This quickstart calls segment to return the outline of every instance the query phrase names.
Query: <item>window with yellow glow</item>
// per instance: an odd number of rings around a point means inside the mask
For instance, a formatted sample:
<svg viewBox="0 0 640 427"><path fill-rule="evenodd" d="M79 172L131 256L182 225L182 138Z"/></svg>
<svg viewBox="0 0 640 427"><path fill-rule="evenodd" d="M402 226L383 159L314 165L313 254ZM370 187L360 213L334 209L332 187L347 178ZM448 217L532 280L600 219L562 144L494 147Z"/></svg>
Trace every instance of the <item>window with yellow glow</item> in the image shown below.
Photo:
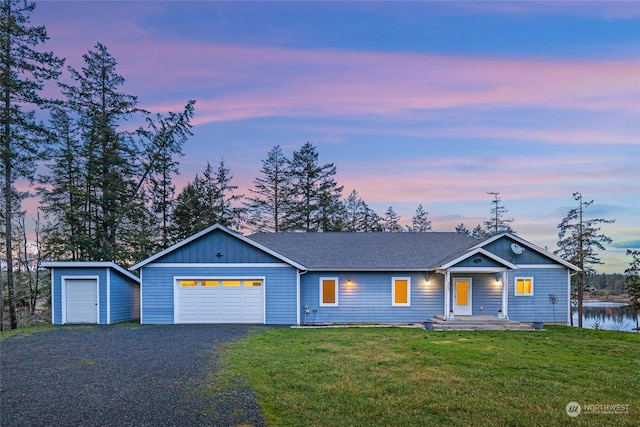
<svg viewBox="0 0 640 427"><path fill-rule="evenodd" d="M515 296L533 296L533 277L527 277L525 278L515 278Z"/></svg>
<svg viewBox="0 0 640 427"><path fill-rule="evenodd" d="M410 278L406 277L402 278L392 278L392 306L410 306Z"/></svg>
<svg viewBox="0 0 640 427"><path fill-rule="evenodd" d="M181 280L180 279L179 284L181 287L193 287L197 286L197 281L195 280Z"/></svg>
<svg viewBox="0 0 640 427"><path fill-rule="evenodd" d="M320 278L320 306L338 306L338 278Z"/></svg>
<svg viewBox="0 0 640 427"><path fill-rule="evenodd" d="M206 287L215 287L219 286L219 281L215 280L202 280L201 282L201 286Z"/></svg>
<svg viewBox="0 0 640 427"><path fill-rule="evenodd" d="M239 287L241 283L241 281L239 280L223 280L222 282L222 286L225 287Z"/></svg>
<svg viewBox="0 0 640 427"><path fill-rule="evenodd" d="M258 287L262 286L262 281L260 280L245 280L243 284L243 286L248 287Z"/></svg>

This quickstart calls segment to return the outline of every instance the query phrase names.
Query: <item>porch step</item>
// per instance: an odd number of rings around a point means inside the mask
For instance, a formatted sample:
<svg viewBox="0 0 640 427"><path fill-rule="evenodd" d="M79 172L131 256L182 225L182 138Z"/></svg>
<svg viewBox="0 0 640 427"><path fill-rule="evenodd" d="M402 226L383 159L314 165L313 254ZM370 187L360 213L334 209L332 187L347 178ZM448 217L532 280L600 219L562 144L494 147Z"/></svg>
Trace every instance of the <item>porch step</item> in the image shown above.
<svg viewBox="0 0 640 427"><path fill-rule="evenodd" d="M533 330L533 323L525 323L489 316L458 317L446 320L439 316L428 319L434 323L433 330Z"/></svg>

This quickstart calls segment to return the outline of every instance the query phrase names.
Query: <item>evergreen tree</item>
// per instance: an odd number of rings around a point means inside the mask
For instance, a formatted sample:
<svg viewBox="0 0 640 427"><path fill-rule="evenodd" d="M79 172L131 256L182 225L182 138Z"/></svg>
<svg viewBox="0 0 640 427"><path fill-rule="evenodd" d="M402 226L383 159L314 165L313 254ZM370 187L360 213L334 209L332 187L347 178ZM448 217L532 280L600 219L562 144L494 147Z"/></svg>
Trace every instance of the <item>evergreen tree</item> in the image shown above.
<svg viewBox="0 0 640 427"><path fill-rule="evenodd" d="M389 208L386 210L382 220L382 224L383 230L381 231L388 232L402 232L402 227L399 223L400 217L390 205Z"/></svg>
<svg viewBox="0 0 640 427"><path fill-rule="evenodd" d="M82 147L79 137L79 131L75 122L63 108L57 108L52 112L51 123L52 146L51 153L52 162L48 163L49 174L38 178L45 187L40 187L38 191L42 198L41 207L47 219L53 219L45 225L44 233L46 237L47 256L56 259L67 259L75 261L89 258L86 248L90 246L89 237L86 232L85 215L86 198L84 191L86 164L82 152Z"/></svg>
<svg viewBox="0 0 640 427"><path fill-rule="evenodd" d="M471 235L471 233L466 227L464 224L465 223L462 223L456 226L454 231L457 233L463 234L469 236Z"/></svg>
<svg viewBox="0 0 640 427"><path fill-rule="evenodd" d="M44 26L30 26L30 17L36 4L17 0L3 0L0 4L0 88L2 100L0 110L0 153L2 169L2 177L4 233L6 260L8 299L11 330L17 328L17 321L14 296L13 265L13 220L15 212L19 210L20 198L16 198L15 182L20 178L33 180L37 162L46 158L46 127L35 120L35 112L27 108L45 107L51 103L40 95L46 81L57 79L63 61L55 57L54 53L37 51L35 47L49 39ZM4 327L3 319L0 313L0 328ZM0 304L4 301L0 295Z"/></svg>
<svg viewBox="0 0 640 427"><path fill-rule="evenodd" d="M242 223L245 210L245 208L239 206L243 197L241 194L233 194L238 187L231 184L233 177L228 168L226 168L223 158L219 164L215 177L214 185L216 198L215 196L213 207L216 217L216 222L227 227L236 228Z"/></svg>
<svg viewBox="0 0 640 427"><path fill-rule="evenodd" d="M267 158L262 161L261 177L254 179L254 189L249 190L255 196L247 199L247 207L249 215L249 224L257 231L264 231L281 232L283 220L283 208L290 204L291 188L290 182L289 163L280 146L275 146L267 153Z"/></svg>
<svg viewBox="0 0 640 427"><path fill-rule="evenodd" d="M408 227L410 232L424 232L431 231L432 229L430 220L428 220L428 212L425 211L421 203L417 208L415 214L412 218L412 223L411 227Z"/></svg>
<svg viewBox="0 0 640 427"><path fill-rule="evenodd" d="M191 100L187 104L183 112L179 113L170 112L165 116L157 114L155 120L148 118L150 129L148 133L148 143L146 147L146 158L145 173L149 178L148 190L151 198L150 202L152 215L145 219L155 225L161 237L156 249L166 249L169 245L169 219L175 196L175 187L172 181L172 175L179 175L177 156L182 156L182 146L191 134L191 119L193 118L195 101ZM144 183L144 176L139 183ZM159 234L152 231L152 235Z"/></svg>
<svg viewBox="0 0 640 427"><path fill-rule="evenodd" d="M624 270L625 276L625 288L630 300L630 304L624 307L627 309L634 312L636 320L636 332L640 333L639 317L640 309L640 250L627 250L626 254L633 257L628 268Z"/></svg>
<svg viewBox="0 0 640 427"><path fill-rule="evenodd" d="M118 227L126 215L136 211L129 205L137 199L136 191L142 171L136 159L142 148L136 144L131 132L119 131L119 125L137 112L137 98L119 91L125 79L116 72L117 62L109 53L104 45L98 43L93 50L82 56L86 65L79 71L68 67L75 84L60 84L70 109L77 115L83 144L81 154L86 163L85 178L85 198L86 208L84 213L87 232L94 244L86 248L90 259L115 261L122 253L118 245Z"/></svg>
<svg viewBox="0 0 640 427"><path fill-rule="evenodd" d="M471 232L471 236L476 239L480 240L485 238L488 237L488 233L484 230L480 224L478 224Z"/></svg>
<svg viewBox="0 0 640 427"><path fill-rule="evenodd" d="M339 204L343 187L338 186L334 178L336 174L336 168L333 163L319 165L317 149L308 142L303 145L299 151L294 152L290 165L290 171L292 196L286 205L286 211L283 223L283 230L290 231L323 231L325 227L333 228L330 224L336 223L337 217L333 216L340 210L333 207Z"/></svg>
<svg viewBox="0 0 640 427"><path fill-rule="evenodd" d="M515 233L514 232L509 223L513 222L513 218L506 218L502 217L509 211L501 204L501 200L499 197L500 192L488 192L486 193L494 196L492 202L493 206L491 210L491 219L484 222L487 236L491 236L503 232Z"/></svg>
<svg viewBox="0 0 640 427"><path fill-rule="evenodd" d="M580 269L576 276L579 327L582 328L583 303L585 282L586 275L594 272L592 265L602 263L597 255L596 250L605 250L604 244L611 243L611 239L604 234L600 233L601 224L613 223L615 221L600 218L586 219L584 215L584 210L593 204L593 200L587 202L583 201L581 193L577 192L572 195L578 203L577 207L570 210L567 215L558 226L559 232L557 245L559 249L554 252Z"/></svg>

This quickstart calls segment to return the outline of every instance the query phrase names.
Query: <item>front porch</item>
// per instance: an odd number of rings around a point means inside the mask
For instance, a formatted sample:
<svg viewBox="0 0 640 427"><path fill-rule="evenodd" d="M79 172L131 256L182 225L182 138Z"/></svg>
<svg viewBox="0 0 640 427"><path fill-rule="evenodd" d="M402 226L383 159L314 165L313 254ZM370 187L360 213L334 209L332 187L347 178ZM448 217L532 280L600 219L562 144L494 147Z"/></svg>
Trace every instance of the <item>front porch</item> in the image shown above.
<svg viewBox="0 0 640 427"><path fill-rule="evenodd" d="M445 319L444 316L438 316L428 319L428 322L433 322L433 330L518 330L534 330L533 323L524 323L510 320L489 315L474 315L472 316L457 316L454 318Z"/></svg>

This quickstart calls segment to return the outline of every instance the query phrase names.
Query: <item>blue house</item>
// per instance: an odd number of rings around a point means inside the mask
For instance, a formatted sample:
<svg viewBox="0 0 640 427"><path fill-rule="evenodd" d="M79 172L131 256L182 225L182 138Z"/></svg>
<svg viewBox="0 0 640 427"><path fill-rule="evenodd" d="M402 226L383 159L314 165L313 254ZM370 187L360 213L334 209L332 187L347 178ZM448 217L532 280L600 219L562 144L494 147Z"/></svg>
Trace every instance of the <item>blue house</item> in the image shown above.
<svg viewBox="0 0 640 427"><path fill-rule="evenodd" d="M50 269L51 275L51 290L52 324L80 323L99 324L109 324L139 319L140 315L139 294L140 282L134 274L111 262L43 262L42 266Z"/></svg>
<svg viewBox="0 0 640 427"><path fill-rule="evenodd" d="M420 322L436 315L446 319L464 316L486 315L526 322L538 321L568 323L570 310L570 275L579 268L513 234L499 234L481 241L456 233L260 233L244 236L220 225L214 225L133 266L140 276L140 322L147 324L188 323L236 323L291 324L359 322ZM555 295L556 304L550 303L550 295Z"/></svg>

